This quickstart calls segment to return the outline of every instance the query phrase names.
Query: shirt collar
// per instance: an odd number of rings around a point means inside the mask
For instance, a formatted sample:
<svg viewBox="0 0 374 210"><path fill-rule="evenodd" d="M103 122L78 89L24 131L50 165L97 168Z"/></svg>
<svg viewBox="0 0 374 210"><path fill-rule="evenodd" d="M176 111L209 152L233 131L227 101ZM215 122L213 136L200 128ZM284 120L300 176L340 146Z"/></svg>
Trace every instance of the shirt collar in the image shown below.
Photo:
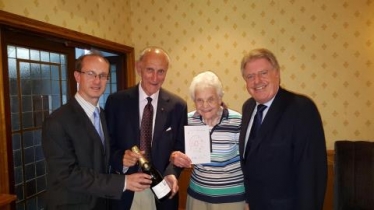
<svg viewBox="0 0 374 210"><path fill-rule="evenodd" d="M160 90L159 90L155 93L150 96L147 95L141 86L141 83L139 83L139 100L147 100L147 97L151 97L152 99L152 104L155 100L156 99L157 99L159 94Z"/></svg>

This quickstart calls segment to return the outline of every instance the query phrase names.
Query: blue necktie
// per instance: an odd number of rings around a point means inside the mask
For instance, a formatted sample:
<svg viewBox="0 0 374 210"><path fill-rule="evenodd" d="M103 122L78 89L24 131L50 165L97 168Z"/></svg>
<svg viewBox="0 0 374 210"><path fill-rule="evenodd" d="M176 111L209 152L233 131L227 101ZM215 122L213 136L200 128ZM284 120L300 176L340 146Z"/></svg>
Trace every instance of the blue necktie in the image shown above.
<svg viewBox="0 0 374 210"><path fill-rule="evenodd" d="M257 111L253 121L252 126L250 132L250 134L248 138L246 147L245 152L245 156L246 158L250 150L251 144L252 144L254 139L255 139L261 125L263 116L263 112L266 108L267 106L262 104L258 104L260 105L257 105Z"/></svg>
<svg viewBox="0 0 374 210"><path fill-rule="evenodd" d="M100 108L96 107L93 116L94 114L94 126L100 137L102 143L104 146L104 136L102 132L100 119L99 109Z"/></svg>

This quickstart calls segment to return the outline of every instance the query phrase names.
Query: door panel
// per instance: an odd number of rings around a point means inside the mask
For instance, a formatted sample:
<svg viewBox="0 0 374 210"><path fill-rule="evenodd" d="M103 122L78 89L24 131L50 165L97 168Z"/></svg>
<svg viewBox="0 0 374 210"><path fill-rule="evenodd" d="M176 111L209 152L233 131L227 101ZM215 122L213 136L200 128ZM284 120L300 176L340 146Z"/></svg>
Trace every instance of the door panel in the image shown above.
<svg viewBox="0 0 374 210"><path fill-rule="evenodd" d="M84 49L75 48L71 45L66 45L61 42L56 42L56 39L51 40L35 35L25 34L24 32L5 29L1 31L2 39L2 50L6 52L4 78L6 78L4 88L9 94L5 96L5 101L8 101L5 108L9 114L7 121L7 129L10 133L12 158L10 156L11 164L9 167L13 187L11 192L17 195L16 210L44 209L45 205L43 197L46 189L46 175L47 171L41 145L41 130L43 120L51 113L62 105L66 103L68 99L74 95L77 89L77 85L73 76L75 60L78 57L77 52L81 55ZM122 63L125 56L101 51L110 63L110 69L111 75L104 94L99 101L100 106L104 107L107 97L112 93L120 89L126 79Z"/></svg>
<svg viewBox="0 0 374 210"><path fill-rule="evenodd" d="M66 74L67 87L62 89L67 90L66 97L67 101L76 91L77 86L74 80L73 75L75 56L73 49L78 48L90 49L94 48L115 54L116 76L111 85L111 92L118 90L124 89L135 84L134 57L134 48L107 40L57 26L2 11L0 11L0 109L0 192L8 194L16 194L15 183L19 183L25 179L25 169L21 166L14 171L15 166L19 166L24 163L24 144L28 145L28 141L36 141L40 138L38 132L29 131L34 123L37 127L41 123L36 119L40 119L39 115L43 115L43 103L48 100L48 106L54 110L58 105L56 97L46 98L35 96L18 97L20 91L28 91L33 84L27 80L23 83L19 84L18 79L9 79L9 75L17 73L20 63L22 59L26 60L23 65L30 65L31 74L43 64L33 62L37 57L41 57L40 61L53 63L55 56L43 52L63 54L66 54L67 76ZM7 45L29 49L29 59L24 58L27 54L21 48L19 52L20 62L8 61ZM26 169L29 171L35 171L36 176L40 176L40 171L44 171L41 163L37 162L40 157L40 150L34 149L34 153L27 151L36 161L35 167L31 166ZM27 189L18 190L24 197L26 190L28 195L38 191L41 185L39 178L36 178L35 185L31 182ZM29 118L31 127L23 128L28 122L21 121L28 118L16 115L20 113L20 109L33 113ZM28 201L22 201L25 209L35 209L37 204L38 200L30 198ZM10 198L2 209L13 209L15 205ZM18 133L13 135L11 130L25 129L22 135ZM21 100L29 105L19 105ZM53 89L51 93L55 94L59 89ZM8 66L8 62L10 67L15 70L9 71ZM51 69L54 68L54 64L49 64ZM101 104L105 103L105 98L99 103ZM52 89L56 82L51 82ZM42 89L48 85L41 84ZM106 93L104 98L110 93ZM42 52L36 52L40 49ZM7 204L12 202L11 206ZM14 155L12 151L16 151ZM20 209L22 205L18 205ZM46 60L49 57L50 61Z"/></svg>
<svg viewBox="0 0 374 210"><path fill-rule="evenodd" d="M46 188L46 166L41 145L41 134L42 122L50 113L58 108L65 103L71 95L69 91L70 83L74 83L72 77L72 72L68 72L68 66L74 63L74 49L65 48L61 50L61 45L46 41L36 37L32 37L33 43L24 43L23 39L25 35L8 31L2 34L6 44L7 60L7 73L9 93L9 105L10 115L9 126L12 144L12 163L14 186L14 192L17 196L16 206L16 210L45 209L45 203L43 198ZM14 39L16 37L21 39Z"/></svg>
<svg viewBox="0 0 374 210"><path fill-rule="evenodd" d="M11 131L13 150L13 163L15 186L15 190L17 197L17 209L43 209L44 207L42 196L46 188L46 167L41 145L41 128L43 119L56 109L66 102L67 96L66 63L66 55L33 49L8 45L8 56L9 78L10 90L13 90L9 93L11 112ZM32 53L40 56L29 57Z"/></svg>

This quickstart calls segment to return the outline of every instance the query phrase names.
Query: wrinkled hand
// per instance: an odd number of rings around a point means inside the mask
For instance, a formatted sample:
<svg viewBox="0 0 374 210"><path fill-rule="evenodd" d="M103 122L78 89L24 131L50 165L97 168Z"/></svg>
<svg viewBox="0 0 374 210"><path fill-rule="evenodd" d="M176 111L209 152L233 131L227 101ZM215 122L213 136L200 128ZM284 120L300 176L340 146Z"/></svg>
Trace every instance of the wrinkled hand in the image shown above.
<svg viewBox="0 0 374 210"><path fill-rule="evenodd" d="M135 165L140 157L140 155L131 151L132 150L126 150L123 156L123 166L127 167L131 167Z"/></svg>
<svg viewBox="0 0 374 210"><path fill-rule="evenodd" d="M169 198L169 199L173 198L178 191L179 190L178 181L175 176L176 175L171 174L164 177L164 178L167 183L171 189L172 193L170 197Z"/></svg>
<svg viewBox="0 0 374 210"><path fill-rule="evenodd" d="M152 183L150 175L143 173L133 173L135 174L126 175L126 190L130 190L136 192L142 191L145 189L149 188L151 183Z"/></svg>
<svg viewBox="0 0 374 210"><path fill-rule="evenodd" d="M245 210L250 210L249 204L247 202L245 205Z"/></svg>
<svg viewBox="0 0 374 210"><path fill-rule="evenodd" d="M170 157L170 162L172 162L175 166L183 168L191 168L191 161L189 157L185 154L179 151L173 151Z"/></svg>

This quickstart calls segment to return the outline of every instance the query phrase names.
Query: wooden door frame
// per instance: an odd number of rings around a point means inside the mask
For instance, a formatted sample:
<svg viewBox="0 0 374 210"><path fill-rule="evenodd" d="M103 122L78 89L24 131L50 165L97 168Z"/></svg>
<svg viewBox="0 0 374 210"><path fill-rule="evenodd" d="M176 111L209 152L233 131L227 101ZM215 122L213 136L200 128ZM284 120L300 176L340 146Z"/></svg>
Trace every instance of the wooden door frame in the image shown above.
<svg viewBox="0 0 374 210"><path fill-rule="evenodd" d="M46 23L10 13L2 11L0 11L0 25L22 30L29 31L36 34L39 34L60 40L66 40L65 45L72 45L83 48L90 48L91 46L98 49L102 48L103 49L112 51L117 54L124 56L125 60L122 66L126 69L125 82L117 89L123 89L135 84L135 76L134 65L135 61L134 54L134 48L129 46L123 45L82 33ZM9 176L11 168L9 168L9 163L8 155L13 155L8 153L11 147L10 135L6 129L6 104L5 97L7 93L3 88L6 79L3 75L3 62L4 56L7 52L0 51L0 194L9 194L12 186L9 182L10 178Z"/></svg>

